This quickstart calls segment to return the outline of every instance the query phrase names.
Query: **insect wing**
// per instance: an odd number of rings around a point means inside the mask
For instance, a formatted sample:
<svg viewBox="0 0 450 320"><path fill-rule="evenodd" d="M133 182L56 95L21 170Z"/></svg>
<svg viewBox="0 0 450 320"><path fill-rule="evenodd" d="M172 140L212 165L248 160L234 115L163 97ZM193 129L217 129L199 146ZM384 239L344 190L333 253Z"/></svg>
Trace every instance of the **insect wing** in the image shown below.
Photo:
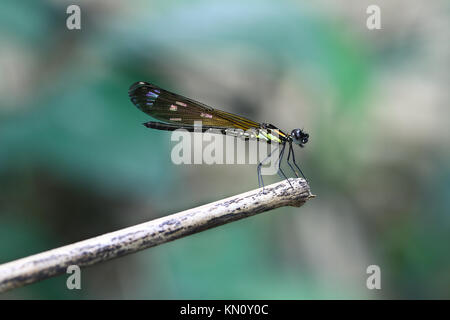
<svg viewBox="0 0 450 320"><path fill-rule="evenodd" d="M194 125L194 121L201 121L203 126L214 126L220 128L237 128L245 130L252 128L259 128L260 124L240 116L212 108L206 105L191 99L170 92L148 83L144 82L137 82L130 87L129 94L131 100L139 109L157 120L168 123L177 123L184 125Z"/></svg>

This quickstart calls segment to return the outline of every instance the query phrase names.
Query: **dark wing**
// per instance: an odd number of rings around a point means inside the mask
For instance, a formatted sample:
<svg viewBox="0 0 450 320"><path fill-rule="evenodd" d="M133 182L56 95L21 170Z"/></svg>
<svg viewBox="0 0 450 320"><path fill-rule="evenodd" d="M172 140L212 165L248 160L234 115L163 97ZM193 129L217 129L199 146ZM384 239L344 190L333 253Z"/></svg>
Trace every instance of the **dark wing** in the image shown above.
<svg viewBox="0 0 450 320"><path fill-rule="evenodd" d="M213 126L223 128L236 128L245 130L262 127L259 123L250 120L243 117L209 107L206 105L188 98L170 92L146 82L137 82L130 87L129 94L131 100L139 109L157 120L167 123L176 123L186 125L194 125L194 121L202 121L202 125L207 126Z"/></svg>

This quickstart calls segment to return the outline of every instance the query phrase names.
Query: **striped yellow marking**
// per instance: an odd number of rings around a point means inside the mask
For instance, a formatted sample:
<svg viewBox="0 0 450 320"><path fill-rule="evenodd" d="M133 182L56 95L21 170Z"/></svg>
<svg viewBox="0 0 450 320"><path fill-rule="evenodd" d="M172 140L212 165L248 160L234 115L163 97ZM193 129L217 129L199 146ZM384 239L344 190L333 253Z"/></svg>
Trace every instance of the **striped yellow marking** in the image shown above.
<svg viewBox="0 0 450 320"><path fill-rule="evenodd" d="M266 134L265 132L261 131L260 130L256 136L256 138L257 138L268 141L269 139Z"/></svg>
<svg viewBox="0 0 450 320"><path fill-rule="evenodd" d="M275 132L280 136L284 138L288 138L286 137L288 136L279 130L271 130Z"/></svg>
<svg viewBox="0 0 450 320"><path fill-rule="evenodd" d="M280 143L281 143L281 139L280 139L276 136L275 136L270 133L268 133L267 136L270 140Z"/></svg>

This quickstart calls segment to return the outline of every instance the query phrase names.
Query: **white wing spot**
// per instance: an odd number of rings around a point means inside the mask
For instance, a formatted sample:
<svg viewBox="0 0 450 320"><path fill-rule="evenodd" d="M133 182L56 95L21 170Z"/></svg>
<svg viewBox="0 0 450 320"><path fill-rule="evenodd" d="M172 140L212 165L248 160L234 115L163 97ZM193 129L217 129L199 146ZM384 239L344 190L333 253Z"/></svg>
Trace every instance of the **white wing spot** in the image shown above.
<svg viewBox="0 0 450 320"><path fill-rule="evenodd" d="M210 114L205 113L201 113L200 116L200 117L207 118L212 118L212 115Z"/></svg>

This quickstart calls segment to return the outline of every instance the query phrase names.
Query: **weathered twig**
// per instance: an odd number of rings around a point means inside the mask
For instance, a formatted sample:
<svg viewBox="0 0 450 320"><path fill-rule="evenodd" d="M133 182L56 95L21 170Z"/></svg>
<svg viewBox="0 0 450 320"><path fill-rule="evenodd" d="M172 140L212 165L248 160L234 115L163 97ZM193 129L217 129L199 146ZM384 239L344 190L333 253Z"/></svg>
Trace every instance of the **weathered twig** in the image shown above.
<svg viewBox="0 0 450 320"><path fill-rule="evenodd" d="M31 256L0 265L0 292L2 292L60 274L64 273L69 265L88 266L171 241L192 234L279 207L286 206L300 206L312 196L308 185L304 179L289 179L294 188L291 188L288 182L284 181L267 186L264 190L258 189L215 202L113 232Z"/></svg>

